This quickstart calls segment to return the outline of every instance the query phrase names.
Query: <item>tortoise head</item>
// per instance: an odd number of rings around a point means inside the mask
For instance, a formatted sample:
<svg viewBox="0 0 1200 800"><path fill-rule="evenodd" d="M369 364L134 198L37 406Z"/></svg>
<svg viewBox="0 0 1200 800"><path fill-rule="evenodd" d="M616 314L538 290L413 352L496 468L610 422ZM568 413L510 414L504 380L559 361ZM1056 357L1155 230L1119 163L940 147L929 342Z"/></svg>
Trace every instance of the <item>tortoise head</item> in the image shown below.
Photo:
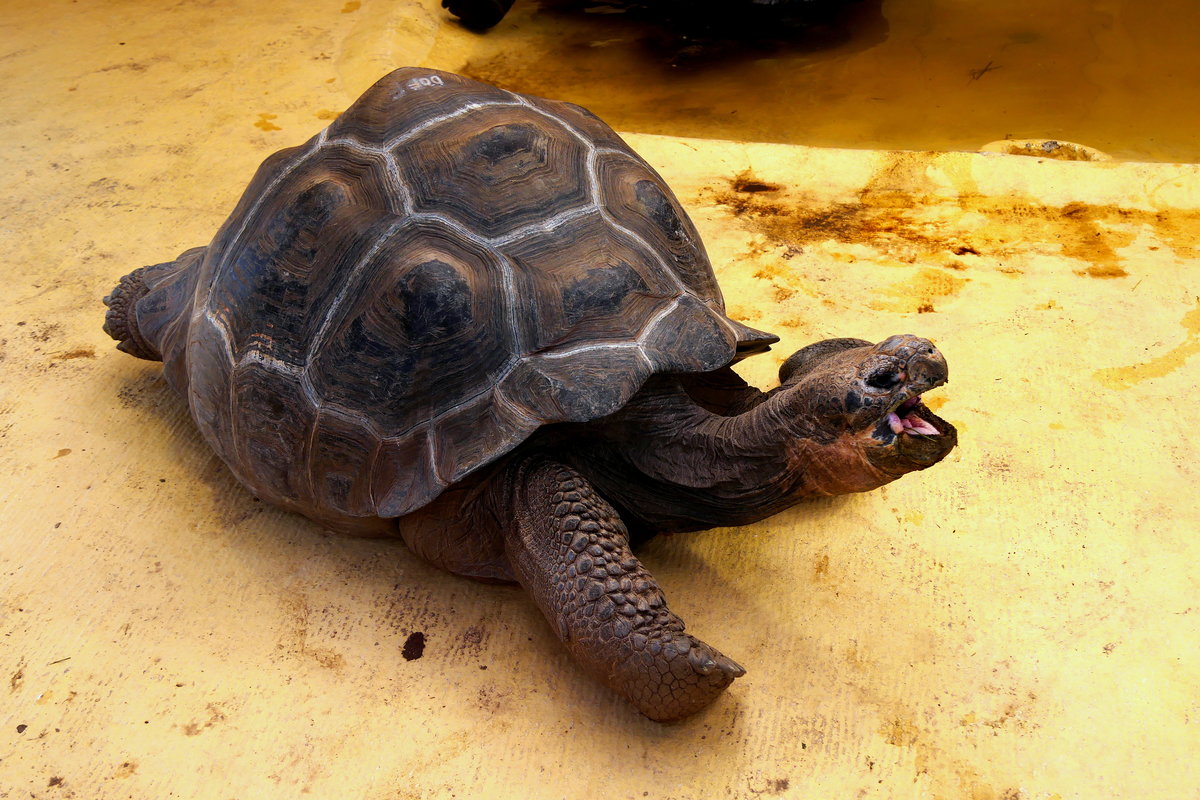
<svg viewBox="0 0 1200 800"><path fill-rule="evenodd" d="M955 447L958 437L954 426L934 414L922 401L922 394L948 381L947 361L930 341L911 335L898 335L876 344L857 339L833 339L815 343L796 352L780 368L781 390L790 394L788 405L804 425L803 434L832 448L830 466L835 491L856 491L874 488L916 470L924 469L942 460Z"/></svg>

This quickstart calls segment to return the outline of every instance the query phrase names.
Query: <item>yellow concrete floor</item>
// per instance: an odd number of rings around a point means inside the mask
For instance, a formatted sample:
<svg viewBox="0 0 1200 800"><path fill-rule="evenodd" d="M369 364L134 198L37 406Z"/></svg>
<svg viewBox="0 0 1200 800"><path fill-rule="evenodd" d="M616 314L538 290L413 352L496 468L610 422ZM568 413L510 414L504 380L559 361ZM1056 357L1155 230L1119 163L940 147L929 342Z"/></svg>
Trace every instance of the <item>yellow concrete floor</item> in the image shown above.
<svg viewBox="0 0 1200 800"><path fill-rule="evenodd" d="M817 337L915 332L935 339L951 361L952 383L929 399L960 428L961 447L943 464L874 493L810 504L748 528L656 539L642 553L691 627L750 670L712 709L673 727L652 724L578 674L520 591L451 577L424 565L397 544L333 537L304 520L263 507L238 487L201 441L153 366L118 354L101 331L101 298L126 271L207 242L264 156L309 137L386 70L406 62L451 68L494 46L447 24L434 2L149 3L54 0L6 9L0 63L0 230L7 281L0 313L0 798L535 798L928 798L996 800L1200 798L1200 559L1195 402L1200 321L1200 166L1168 163L1069 163L1021 156L823 149L633 135L628 140L665 174L707 240L733 315L784 337L776 353L747 362L746 375L765 385L783 355ZM418 631L428 642L421 659L405 660L402 645Z"/></svg>

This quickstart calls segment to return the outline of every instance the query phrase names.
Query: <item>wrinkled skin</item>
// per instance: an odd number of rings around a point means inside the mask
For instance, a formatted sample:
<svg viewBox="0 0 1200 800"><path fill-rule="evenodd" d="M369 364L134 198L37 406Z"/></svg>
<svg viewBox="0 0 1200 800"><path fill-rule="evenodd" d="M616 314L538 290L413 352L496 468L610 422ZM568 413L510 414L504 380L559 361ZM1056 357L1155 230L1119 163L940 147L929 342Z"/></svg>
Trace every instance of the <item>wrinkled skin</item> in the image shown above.
<svg viewBox="0 0 1200 800"><path fill-rule="evenodd" d="M767 394L748 386L728 370L708 381L666 375L652 379L626 407L602 421L550 427L519 453L401 522L401 534L416 551L449 570L492 580L516 580L526 588L577 661L598 680L619 691L653 720L677 720L706 706L745 670L715 649L685 633L683 622L669 610L660 587L632 552L630 540L662 532L745 524L764 518L807 498L871 490L940 461L956 444L956 430L922 404L919 395L947 381L947 362L931 343L913 336L896 336L875 345L855 339L828 340L799 351L781 367L781 385Z"/></svg>

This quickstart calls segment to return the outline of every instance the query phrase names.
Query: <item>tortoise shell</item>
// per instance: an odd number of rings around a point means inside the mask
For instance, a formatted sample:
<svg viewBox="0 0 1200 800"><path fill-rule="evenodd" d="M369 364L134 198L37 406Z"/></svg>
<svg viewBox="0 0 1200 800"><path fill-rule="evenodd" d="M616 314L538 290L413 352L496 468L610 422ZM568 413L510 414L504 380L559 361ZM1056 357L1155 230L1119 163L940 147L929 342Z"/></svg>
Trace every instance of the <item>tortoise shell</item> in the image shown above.
<svg viewBox="0 0 1200 800"><path fill-rule="evenodd" d="M163 350L169 379L185 394L200 430L239 478L264 499L326 519L398 517L429 503L448 486L506 454L547 423L596 420L621 408L652 374L706 372L728 365L739 353L775 340L727 318L715 277L695 229L663 180L604 123L579 106L516 94L451 74L409 67L387 75L313 140L268 157L210 246L181 256L194 260L194 295Z"/></svg>

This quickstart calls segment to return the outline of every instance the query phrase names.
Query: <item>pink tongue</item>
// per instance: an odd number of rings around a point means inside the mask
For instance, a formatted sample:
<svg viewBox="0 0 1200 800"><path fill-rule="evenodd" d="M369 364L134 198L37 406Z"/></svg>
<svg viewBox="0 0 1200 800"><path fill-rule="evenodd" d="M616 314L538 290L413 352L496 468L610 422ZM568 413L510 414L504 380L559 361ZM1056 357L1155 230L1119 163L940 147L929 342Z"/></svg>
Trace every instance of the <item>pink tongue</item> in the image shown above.
<svg viewBox="0 0 1200 800"><path fill-rule="evenodd" d="M902 419L894 412L890 412L887 417L888 424L893 433L898 435L905 432L929 435L938 435L937 429L924 420L914 414L910 414Z"/></svg>
<svg viewBox="0 0 1200 800"><path fill-rule="evenodd" d="M938 435L938 430L926 421L915 415L911 415L903 420L906 431L927 435Z"/></svg>

